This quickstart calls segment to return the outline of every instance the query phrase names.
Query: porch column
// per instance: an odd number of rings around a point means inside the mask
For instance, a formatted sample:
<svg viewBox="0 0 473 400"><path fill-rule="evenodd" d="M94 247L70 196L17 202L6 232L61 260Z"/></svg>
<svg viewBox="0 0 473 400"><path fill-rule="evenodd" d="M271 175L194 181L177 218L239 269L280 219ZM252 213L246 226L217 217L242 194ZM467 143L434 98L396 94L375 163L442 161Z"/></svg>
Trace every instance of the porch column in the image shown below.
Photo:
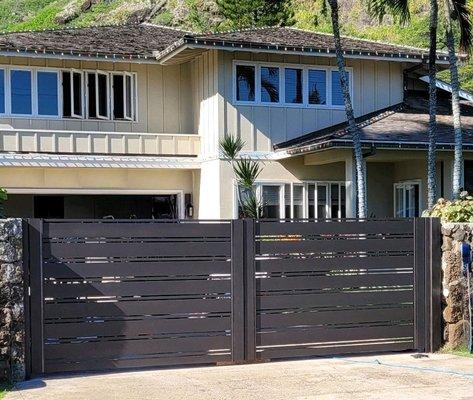
<svg viewBox="0 0 473 400"><path fill-rule="evenodd" d="M353 158L351 154L345 160L345 174L346 196L346 218L355 218L356 216L356 171Z"/></svg>

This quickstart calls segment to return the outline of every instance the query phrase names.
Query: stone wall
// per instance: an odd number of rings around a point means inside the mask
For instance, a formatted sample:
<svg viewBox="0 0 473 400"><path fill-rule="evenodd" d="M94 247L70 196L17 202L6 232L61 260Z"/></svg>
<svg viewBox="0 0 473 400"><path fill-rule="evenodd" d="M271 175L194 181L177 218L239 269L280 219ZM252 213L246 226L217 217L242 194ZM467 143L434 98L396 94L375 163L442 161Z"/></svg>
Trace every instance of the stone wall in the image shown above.
<svg viewBox="0 0 473 400"><path fill-rule="evenodd" d="M24 295L22 253L22 219L0 220L0 307L1 312L0 323L0 378L12 381L20 381L25 379L25 350Z"/></svg>
<svg viewBox="0 0 473 400"><path fill-rule="evenodd" d="M462 271L461 242L469 242L473 247L473 224L459 223L449 223L442 226L443 243L442 250L443 286L444 304L443 312L444 322L444 343L447 348L453 349L467 346L468 342L469 316L468 309L468 300L467 279L463 276ZM470 283L473 289L473 278Z"/></svg>

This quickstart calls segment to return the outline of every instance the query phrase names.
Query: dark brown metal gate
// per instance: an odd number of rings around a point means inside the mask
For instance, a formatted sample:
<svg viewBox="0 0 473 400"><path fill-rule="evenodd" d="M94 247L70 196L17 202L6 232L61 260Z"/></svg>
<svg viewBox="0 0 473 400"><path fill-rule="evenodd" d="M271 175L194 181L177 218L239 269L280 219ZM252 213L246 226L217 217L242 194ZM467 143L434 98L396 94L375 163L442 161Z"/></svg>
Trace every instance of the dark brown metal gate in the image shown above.
<svg viewBox="0 0 473 400"><path fill-rule="evenodd" d="M233 221L112 221L30 220L25 223L25 262L30 295L25 305L29 321L27 336L28 372L32 375L55 372L172 365L239 362L307 356L406 350L428 351L438 348L440 335L440 266L439 225L437 220L424 219L406 220L362 221L353 220L318 222L237 220Z"/></svg>

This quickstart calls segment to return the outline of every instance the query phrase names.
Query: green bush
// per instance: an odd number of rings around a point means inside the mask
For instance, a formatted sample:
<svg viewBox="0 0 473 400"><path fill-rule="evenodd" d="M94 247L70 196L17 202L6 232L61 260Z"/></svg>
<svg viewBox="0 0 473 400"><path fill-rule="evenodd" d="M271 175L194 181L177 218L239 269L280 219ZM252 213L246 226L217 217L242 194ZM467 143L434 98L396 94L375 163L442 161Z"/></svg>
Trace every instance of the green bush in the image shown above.
<svg viewBox="0 0 473 400"><path fill-rule="evenodd" d="M440 198L431 210L424 212L423 216L430 217L437 217L441 218L442 222L473 222L473 197L464 191L460 195L459 199L451 201Z"/></svg>

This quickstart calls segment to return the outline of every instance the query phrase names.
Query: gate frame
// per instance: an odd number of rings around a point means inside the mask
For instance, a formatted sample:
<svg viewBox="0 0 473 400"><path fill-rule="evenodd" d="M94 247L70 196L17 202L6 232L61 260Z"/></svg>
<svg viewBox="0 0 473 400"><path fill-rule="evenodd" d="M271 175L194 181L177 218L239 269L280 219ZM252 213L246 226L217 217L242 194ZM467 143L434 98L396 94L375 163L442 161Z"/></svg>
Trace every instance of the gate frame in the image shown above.
<svg viewBox="0 0 473 400"><path fill-rule="evenodd" d="M442 338L441 298L442 294L441 277L441 226L439 218L416 218L412 220L414 236L414 345L417 352L433 352L440 349ZM256 362L256 318L255 233L256 221L252 219L231 220L231 336L232 364ZM42 259L43 219L24 219L23 224L23 258L25 294L24 298L25 316L25 361L27 378L44 374L43 333L43 280Z"/></svg>

